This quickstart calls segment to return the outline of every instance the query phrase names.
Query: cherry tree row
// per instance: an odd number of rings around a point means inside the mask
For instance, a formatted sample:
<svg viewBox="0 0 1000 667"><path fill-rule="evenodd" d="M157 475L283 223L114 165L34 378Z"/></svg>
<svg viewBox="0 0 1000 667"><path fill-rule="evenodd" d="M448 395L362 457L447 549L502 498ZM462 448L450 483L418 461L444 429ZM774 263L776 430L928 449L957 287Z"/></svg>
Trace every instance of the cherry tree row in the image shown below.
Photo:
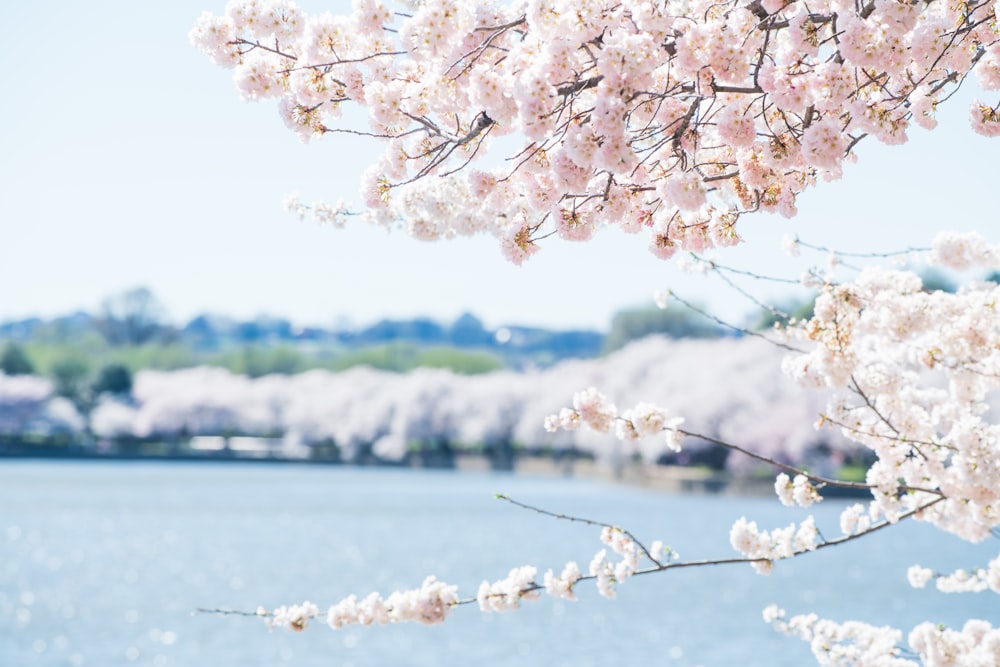
<svg viewBox="0 0 1000 667"><path fill-rule="evenodd" d="M813 466L828 466L828 446L843 454L858 450L833 429L817 433L812 426L821 406L820 392L799 390L779 373L781 351L759 340L675 341L655 337L642 340L602 359L569 361L546 370L518 373L505 371L475 376L457 375L445 370L420 369L401 375L361 367L338 373L314 371L293 376L270 376L254 379L207 367L167 372L145 371L136 374L132 402L106 401L95 408L90 425L99 437L166 437L203 434L279 435L299 446L334 442L348 462L368 451L388 461L401 459L412 447L442 443L455 447L494 447L516 443L532 448L575 449L593 454L606 463L637 455L651 462L672 451L662 437L651 436L614 447L597 434L580 431L551 434L544 430L545 417L582 386L599 385L628 401L653 396L685 414L688 429L799 465L809 458ZM729 467L746 470L752 459L731 455ZM705 448L707 443L691 439L687 455Z"/></svg>

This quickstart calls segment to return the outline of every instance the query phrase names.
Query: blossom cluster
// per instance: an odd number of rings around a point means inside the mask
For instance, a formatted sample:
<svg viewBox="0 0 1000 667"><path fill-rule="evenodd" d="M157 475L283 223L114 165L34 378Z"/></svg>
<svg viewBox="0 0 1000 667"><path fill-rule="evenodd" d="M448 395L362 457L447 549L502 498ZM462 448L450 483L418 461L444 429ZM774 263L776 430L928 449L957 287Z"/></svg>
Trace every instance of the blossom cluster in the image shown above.
<svg viewBox="0 0 1000 667"><path fill-rule="evenodd" d="M784 528L770 531L758 529L757 524L742 517L734 523L730 531L730 542L733 548L749 559L753 559L752 566L758 573L766 575L771 572L775 560L787 558L816 549L819 543L819 534L813 517L809 516L799 524L794 523Z"/></svg>
<svg viewBox="0 0 1000 667"><path fill-rule="evenodd" d="M527 565L512 569L506 578L492 582L483 581L478 589L477 600L481 611L505 611L519 608L521 600L533 600L538 598L539 594L534 580L538 569Z"/></svg>
<svg viewBox="0 0 1000 667"><path fill-rule="evenodd" d="M537 600L542 589L553 597L576 600L574 587L583 577L577 563L572 561L566 564L558 577L551 568L544 573L542 586L536 583L537 568L527 565L511 569L507 577L493 582L483 581L479 587L476 600L482 611L506 611L519 608L522 600ZM640 547L624 530L609 526L603 526L600 538L603 543L622 559L615 563L609 561L607 548L599 550L591 561L588 569L589 577L595 579L598 590L603 597L614 598L616 594L615 585L624 582L639 569ZM662 542L656 541L653 546L653 553L663 551ZM655 566L661 565L654 561Z"/></svg>
<svg viewBox="0 0 1000 667"><path fill-rule="evenodd" d="M937 234L933 240L929 259L930 263L961 271L966 269L982 267L992 269L1000 269L1000 244L992 244L978 232L969 232L961 233L949 231L942 231Z"/></svg>
<svg viewBox="0 0 1000 667"><path fill-rule="evenodd" d="M73 434L82 431L86 423L82 415L68 399L55 395L55 388L52 382L47 379L31 375L6 375L0 371L0 435L21 435L30 434L46 436L58 434Z"/></svg>
<svg viewBox="0 0 1000 667"><path fill-rule="evenodd" d="M873 523L872 515L878 516L878 507L873 505L866 506L860 503L853 503L842 511L840 517L840 526L842 533L846 536L861 534L869 530Z"/></svg>
<svg viewBox="0 0 1000 667"><path fill-rule="evenodd" d="M819 618L814 614L801 614L785 620L785 611L773 605L764 610L764 619L773 625L777 630L809 642L813 653L820 665L865 667L877 665L888 667L917 667L917 663L899 658L898 644L903 636L900 630L888 627L878 627L852 620L841 624Z"/></svg>
<svg viewBox="0 0 1000 667"><path fill-rule="evenodd" d="M911 585L916 588L923 588L933 579L939 591L948 593L971 592L981 592L987 590L1000 594L1000 555L989 562L985 568L977 568L971 571L960 569L948 574L936 574L932 570L916 565L910 567L907 572L907 577Z"/></svg>
<svg viewBox="0 0 1000 667"><path fill-rule="evenodd" d="M959 630L948 629L928 622L922 623L913 629L908 636L909 649L919 657L920 663L905 657L900 645L903 634L901 630L885 626L877 626L855 621L839 623L810 614L797 615L787 619L785 611L773 605L764 610L764 619L777 630L809 642L813 654L819 665L838 667L947 667L958 665L965 667L990 667L1000 663L1000 629L983 620L970 620Z"/></svg>
<svg viewBox="0 0 1000 667"><path fill-rule="evenodd" d="M576 562L568 562L558 576L550 569L545 572L542 585L536 583L537 567L527 565L512 568L505 578L492 582L482 581L474 600L483 612L501 612L518 609L521 602L539 599L542 589L553 597L575 600L574 586L583 578L595 579L600 593L609 599L615 596L614 584L623 582L638 571L641 546L628 534L619 528L604 526L600 536L601 541L622 559L616 563L608 562L606 549L600 550L591 561L589 577L583 576ZM392 592L386 597L374 592L362 599L353 594L330 606L324 615L330 629L339 629L349 625L381 625L404 622L417 622L428 625L444 622L453 608L473 600L460 600L456 586L439 581L433 576L428 576L419 589ZM311 621L323 615L317 605L308 601L299 604L280 606L270 612L261 606L255 614L264 617L270 629L277 627L300 631L306 629ZM651 552L657 554L665 552L661 541L655 541ZM652 565L662 567L655 559Z"/></svg>
<svg viewBox="0 0 1000 667"><path fill-rule="evenodd" d="M573 398L573 408L562 408L558 413L547 416L544 423L546 431L554 433L562 429L572 431L584 426L599 433L607 433L614 425L616 437L624 441L635 441L648 436L662 435L669 451L679 452L684 434L678 427L686 421L680 417L671 417L666 409L651 403L643 402L628 410L621 412L600 392L594 386L575 394Z"/></svg>
<svg viewBox="0 0 1000 667"><path fill-rule="evenodd" d="M300 604L281 606L269 613L264 608L258 608L257 614L266 617L269 628L279 627L291 629L298 632L305 630L311 620L319 616L320 612L318 606L308 600Z"/></svg>
<svg viewBox="0 0 1000 667"><path fill-rule="evenodd" d="M312 221L318 224L341 228L345 226L347 217L354 214L348 208L345 202L340 201L333 205L323 201L316 201L311 204L304 204L296 192L287 196L283 203L285 210L295 215L300 222L304 222L307 214L311 214Z"/></svg>
<svg viewBox="0 0 1000 667"><path fill-rule="evenodd" d="M275 99L284 123L304 140L341 130L381 137L386 150L363 178L364 199L378 223L396 221L421 239L485 233L495 235L506 257L518 264L536 252L538 239L553 232L569 241L584 241L605 225L648 234L650 250L660 257L740 242L736 223L743 213L760 210L794 215L797 195L820 179L837 178L858 141L870 135L887 144L904 143L911 124L933 128L935 108L974 70L984 91L1000 90L1000 55L995 0L913 3L900 0L788 2L725 0L533 0L499 4L485 0L430 0L408 3L408 13L393 13L382 0L355 0L351 13L308 15L288 0L230 0L223 15L202 14L190 34L191 42L219 66L232 68L237 89L246 100ZM989 137L1000 134L998 107L976 101L969 117L975 130ZM344 120L344 107L364 107L368 126L352 126Z"/></svg>
<svg viewBox="0 0 1000 667"><path fill-rule="evenodd" d="M816 301L813 317L788 328L789 340L806 350L786 358L785 371L804 386L826 389L830 398L818 425L834 427L845 437L870 449L875 458L863 484L872 490L872 501L850 505L841 513L840 526L844 536L831 543L821 538L812 518L769 532L743 517L731 528L730 542L760 573L769 574L775 561L863 535L873 529L912 515L974 542L984 539L1000 526L1000 429L990 411L990 399L1000 387L1000 312L1000 288L995 281L971 282L953 293L925 288L919 276L910 271L866 268L853 281L838 283L829 275ZM850 622L841 625L801 615L785 626L812 642L821 665L915 665L899 656L900 630ZM926 664L996 664L994 635L983 631L982 621L971 621L961 632L921 625L911 635L910 644ZM604 395L591 388L574 398L574 406L548 418L548 429L574 429L584 426L606 433L614 422L618 436L642 432L642 425L620 425L627 420ZM942 233L933 241L930 260L955 269L1000 269L1000 247L975 234ZM1000 556L983 568L942 575L914 565L907 574L913 586L922 587L932 580L942 592L1000 591ZM782 504L807 507L822 499L808 475L780 473L774 487ZM645 407L633 413L664 416ZM952 662L959 655L970 661Z"/></svg>
<svg viewBox="0 0 1000 667"><path fill-rule="evenodd" d="M917 517L970 541L982 541L1000 522L1000 427L990 418L988 396L1000 387L1000 311L1000 286L991 282L973 282L953 293L925 289L920 277L909 271L868 268L847 284L827 283L816 301L814 317L796 330L799 344L812 346L807 353L786 358L785 369L803 384L830 389L830 399L820 422L840 429L844 436L870 449L877 459L867 472L866 482L874 491L868 517L895 520L905 513L918 511ZM936 238L932 255L956 268L979 264L990 270L999 267L1000 251L977 235L948 235Z"/></svg>
<svg viewBox="0 0 1000 667"><path fill-rule="evenodd" d="M844 436L869 448L876 457L865 478L874 495L867 507L857 503L842 511L841 528L846 536L862 535L879 521L895 521L908 514L973 542L994 534L1000 522L1000 429L990 412L990 396L1000 388L1000 314L997 309L1000 287L994 282L971 282L953 293L925 288L919 276L907 270L864 269L852 282L840 283L828 279L816 301L813 318L793 328L799 343L812 346L808 352L786 359L785 369L805 385L826 387L832 394L819 424L837 427ZM764 616L778 628L809 641L819 664L915 666L919 663L902 657L899 646L903 631L855 622L837 623L802 614L785 622L783 612L772 608ZM923 623L910 632L908 644L924 665L1000 665L1000 631L983 620L969 620L960 631ZM957 270L1000 268L1000 247L975 234L942 233L933 241L930 261ZM941 592L1000 592L1000 555L983 568L940 574L914 564L906 573L911 586L922 588L932 581ZM786 477L775 484L782 501L794 500L794 485ZM733 538L747 548L755 531L745 529Z"/></svg>
<svg viewBox="0 0 1000 667"><path fill-rule="evenodd" d="M582 575L576 562L571 560L564 567L560 574L557 577L552 570L547 570L543 578L543 584L546 592L554 597L572 600L576 599L573 588L577 581L579 581Z"/></svg>
<svg viewBox="0 0 1000 667"><path fill-rule="evenodd" d="M786 473L781 473L776 476L775 487L776 493L781 503L786 506L792 506L809 507L814 503L822 500L822 498L806 476L798 473L792 481Z"/></svg>
<svg viewBox="0 0 1000 667"><path fill-rule="evenodd" d="M638 546L630 536L620 529L606 526L602 529L601 541L622 559L615 564L608 560L607 549L602 549L595 555L590 564L589 569L590 575L596 577L597 587L602 596L609 598L614 598L616 594L615 585L623 582L633 575L638 568L639 558Z"/></svg>
<svg viewBox="0 0 1000 667"><path fill-rule="evenodd" d="M428 625L444 622L454 605L458 603L457 587L437 580L434 576L428 576L419 589L396 591L384 598L375 592L360 600L352 595L329 607L325 615L327 624L334 630L349 625L366 625L408 622L417 622ZM320 609L310 601L302 604L277 607L269 614L265 609L258 610L258 614L267 617L269 626L287 628L297 631L305 629L310 621L320 616Z"/></svg>

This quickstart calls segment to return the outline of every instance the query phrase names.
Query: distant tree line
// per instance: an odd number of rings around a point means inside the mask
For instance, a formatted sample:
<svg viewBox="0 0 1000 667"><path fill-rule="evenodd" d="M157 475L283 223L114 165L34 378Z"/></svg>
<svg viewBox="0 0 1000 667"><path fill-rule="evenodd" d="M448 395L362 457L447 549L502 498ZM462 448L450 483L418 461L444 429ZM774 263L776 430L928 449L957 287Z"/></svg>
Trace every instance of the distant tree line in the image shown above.
<svg viewBox="0 0 1000 667"><path fill-rule="evenodd" d="M56 395L70 400L79 407L88 408L102 395L107 394L122 396L130 394L132 387L132 369L121 363L108 363L96 368L81 354L64 356L51 364L47 374L53 382ZM6 342L0 355L0 373L10 376L38 374L35 365L22 345L12 342Z"/></svg>
<svg viewBox="0 0 1000 667"><path fill-rule="evenodd" d="M313 369L338 371L360 365L399 373L422 367L444 368L463 374L485 373L502 368L546 367L566 358L591 358L617 350L632 341L656 334L678 339L700 339L739 335L738 329L727 329L700 313L676 303L664 309L650 307L626 309L614 315L607 334L593 330L553 330L541 327L509 326L490 329L477 317L467 312L448 325L423 317L402 320L386 319L358 328L295 327L288 319L264 316L242 322L220 315L202 314L178 327L168 321L166 308L149 288L137 287L106 298L96 313L79 312L49 320L34 317L0 324L0 343L6 341L0 360L0 370L8 375L37 374L51 378L58 394L71 400L85 411L99 394L127 392L131 374L146 368L169 370L205 365L223 367L235 373L255 377L273 374L293 374ZM759 330L812 316L813 296L790 299L749 319L748 329ZM955 285L945 275L930 273L924 275L925 289L952 291ZM986 280L998 281L1000 274L991 274Z"/></svg>

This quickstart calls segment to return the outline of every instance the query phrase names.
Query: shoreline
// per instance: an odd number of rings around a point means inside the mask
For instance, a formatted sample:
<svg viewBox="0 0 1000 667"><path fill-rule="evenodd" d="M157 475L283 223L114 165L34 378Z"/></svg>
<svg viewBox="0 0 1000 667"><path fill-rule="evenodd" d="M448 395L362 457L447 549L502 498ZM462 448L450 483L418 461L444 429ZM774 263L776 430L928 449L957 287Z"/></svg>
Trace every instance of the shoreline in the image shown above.
<svg viewBox="0 0 1000 667"><path fill-rule="evenodd" d="M173 453L123 452L100 452L93 448L76 445L61 447L38 445L23 445L13 449L9 447L0 448L0 464L5 460L136 462L171 462L225 464L233 462L341 466L361 469L375 467L418 470L452 470L457 473L494 471L522 475L588 479L666 493L766 497L774 494L774 481L770 476L737 477L725 472L693 467L657 465L629 462L613 468L583 457L517 454L500 461L480 453L461 452L446 461L416 457L398 462L365 461L349 463L334 459L281 456L273 452L242 452L227 450L220 452L177 451ZM867 491L827 487L821 492L826 497L863 498L869 495Z"/></svg>

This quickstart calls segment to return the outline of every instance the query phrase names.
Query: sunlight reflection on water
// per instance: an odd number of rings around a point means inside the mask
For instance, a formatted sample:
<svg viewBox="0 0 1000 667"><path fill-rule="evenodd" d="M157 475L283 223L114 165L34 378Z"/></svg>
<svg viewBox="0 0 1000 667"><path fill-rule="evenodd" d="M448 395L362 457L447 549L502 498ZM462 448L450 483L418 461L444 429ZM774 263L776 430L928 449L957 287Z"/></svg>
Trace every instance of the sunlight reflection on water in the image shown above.
<svg viewBox="0 0 1000 667"><path fill-rule="evenodd" d="M497 579L524 562L559 569L567 559L585 564L601 546L595 530L520 511L493 499L497 491L539 506L616 523L651 541L659 537L687 558L731 556L727 528L742 514L772 528L801 517L770 499L666 495L585 481L482 474L258 464L53 463L16 461L0 463L0 641L1 665L355 665L617 665L639 661L672 666L798 665L811 663L806 645L772 632L761 620L761 608L774 601L794 613L810 610L834 618L911 626L924 619L955 625L974 615L997 622L995 602L984 596L945 596L933 591L912 591L905 582L905 566L916 562L943 570L983 562L996 555L996 542L973 547L921 525L906 525L860 541L778 565L770 578L759 577L745 566L679 571L626 582L613 603L600 598L590 585L580 591L580 603L543 599L513 614L489 615L462 608L442 627L349 628L336 633L319 626L301 634L269 631L257 620L191 614L198 606L245 609L312 600L322 607L348 594L416 587L429 572L473 595L482 578ZM816 511L818 525L834 534L842 502L825 501Z"/></svg>

